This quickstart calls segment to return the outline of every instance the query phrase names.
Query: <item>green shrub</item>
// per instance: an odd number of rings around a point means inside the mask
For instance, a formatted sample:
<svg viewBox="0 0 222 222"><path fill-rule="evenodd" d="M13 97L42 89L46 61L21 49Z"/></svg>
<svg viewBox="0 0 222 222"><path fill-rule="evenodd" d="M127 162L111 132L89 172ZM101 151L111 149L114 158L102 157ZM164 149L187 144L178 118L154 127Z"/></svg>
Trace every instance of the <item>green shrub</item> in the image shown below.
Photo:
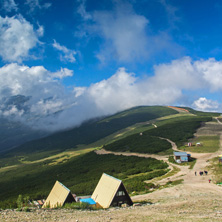
<svg viewBox="0 0 222 222"><path fill-rule="evenodd" d="M66 203L63 207L63 208L70 209L76 209L80 210L82 209L89 210L93 210L94 208L94 207L87 203L83 202L74 202L70 203Z"/></svg>

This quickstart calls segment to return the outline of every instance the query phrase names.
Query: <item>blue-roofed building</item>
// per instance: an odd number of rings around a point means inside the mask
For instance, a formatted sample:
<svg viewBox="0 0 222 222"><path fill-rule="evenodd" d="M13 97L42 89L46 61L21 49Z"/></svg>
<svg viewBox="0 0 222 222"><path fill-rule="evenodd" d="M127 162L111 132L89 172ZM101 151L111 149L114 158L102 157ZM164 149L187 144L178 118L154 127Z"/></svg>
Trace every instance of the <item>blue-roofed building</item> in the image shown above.
<svg viewBox="0 0 222 222"><path fill-rule="evenodd" d="M80 202L85 203L87 203L91 205L96 205L96 202L91 198L86 198L84 199L80 199Z"/></svg>
<svg viewBox="0 0 222 222"><path fill-rule="evenodd" d="M174 158L177 163L188 162L191 156L192 155L185 153L187 152L174 152Z"/></svg>

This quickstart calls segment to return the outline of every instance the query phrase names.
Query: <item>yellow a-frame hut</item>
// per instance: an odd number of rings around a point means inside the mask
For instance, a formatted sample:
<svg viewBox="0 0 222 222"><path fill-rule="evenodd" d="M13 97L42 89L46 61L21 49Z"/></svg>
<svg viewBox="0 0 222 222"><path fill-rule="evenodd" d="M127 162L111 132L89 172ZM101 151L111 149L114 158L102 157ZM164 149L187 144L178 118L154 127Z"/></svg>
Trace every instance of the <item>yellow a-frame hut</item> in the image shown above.
<svg viewBox="0 0 222 222"><path fill-rule="evenodd" d="M71 192L68 188L58 181L57 180L53 187L46 200L43 206L43 208L49 207L50 208L55 208L59 206L63 206L66 202L67 203L75 202L75 200Z"/></svg>
<svg viewBox="0 0 222 222"><path fill-rule="evenodd" d="M115 178L111 176L104 173L103 174L94 191L91 197L98 205L104 208L108 208L111 206L120 206L125 203L125 204L132 205L133 203L126 190L121 180Z"/></svg>

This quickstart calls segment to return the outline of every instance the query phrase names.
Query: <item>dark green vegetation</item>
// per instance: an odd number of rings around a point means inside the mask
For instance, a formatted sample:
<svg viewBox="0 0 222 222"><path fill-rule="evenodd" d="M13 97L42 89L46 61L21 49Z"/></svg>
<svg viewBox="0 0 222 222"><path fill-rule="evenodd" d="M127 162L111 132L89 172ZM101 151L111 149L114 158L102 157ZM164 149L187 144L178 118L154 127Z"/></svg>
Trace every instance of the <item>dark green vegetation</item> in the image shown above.
<svg viewBox="0 0 222 222"><path fill-rule="evenodd" d="M74 193L81 195L91 194L95 188L103 172L123 180L126 186L129 191L142 191L146 190L148 185L144 183L144 179L151 179L154 177L162 175L166 173L167 164L152 158L144 159L146 158L120 156L108 155L98 155L91 151L90 153L73 158L65 163L53 166L49 166L46 161L43 165L39 163L34 164L30 167L29 165L22 165L14 170L2 172L0 174L1 181L0 186L0 207L9 207L17 198L19 194L30 196L31 199L35 199L46 198L54 184L57 179L66 186ZM134 178L131 176L137 176Z"/></svg>
<svg viewBox="0 0 222 222"><path fill-rule="evenodd" d="M9 153L5 154L5 158L10 157L17 155L21 156L25 155L26 157L29 156L28 160L34 160L48 156L52 154L58 153L64 150L73 148L77 148L78 145L83 144L87 145L97 141L119 130L123 129L136 123L148 121L160 117L177 113L178 112L174 110L166 107L154 107L139 107L128 110L117 114L108 118L98 121L94 121L88 122L78 127L68 131L60 132L45 138L27 143L13 150Z"/></svg>
<svg viewBox="0 0 222 222"><path fill-rule="evenodd" d="M156 153L167 150L171 148L171 144L165 140L161 139L157 137L152 136L145 134L139 135L141 134L134 134L136 135L129 136L120 140L118 140L110 144L104 146L104 149L114 151L130 152L147 153Z"/></svg>

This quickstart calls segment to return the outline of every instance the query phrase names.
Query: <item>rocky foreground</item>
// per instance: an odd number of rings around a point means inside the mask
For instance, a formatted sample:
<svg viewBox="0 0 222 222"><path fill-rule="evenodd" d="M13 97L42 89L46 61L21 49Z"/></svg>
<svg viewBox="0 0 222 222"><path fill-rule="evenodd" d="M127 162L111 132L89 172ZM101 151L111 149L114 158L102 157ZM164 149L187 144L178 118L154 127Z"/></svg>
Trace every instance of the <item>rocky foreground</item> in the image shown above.
<svg viewBox="0 0 222 222"><path fill-rule="evenodd" d="M0 221L49 221L92 222L106 222L110 221L114 222L116 221L120 222L149 221L215 221L222 221L222 187L220 191L208 188L206 190L202 187L193 187L189 185L181 184L180 185L155 192L147 195L144 199L150 198L150 200L154 204L147 204L139 206L124 208L111 208L107 210L99 210L95 211L79 210L57 209L58 210L46 209L34 209L30 212L21 212L14 210L6 210L0 211Z"/></svg>

